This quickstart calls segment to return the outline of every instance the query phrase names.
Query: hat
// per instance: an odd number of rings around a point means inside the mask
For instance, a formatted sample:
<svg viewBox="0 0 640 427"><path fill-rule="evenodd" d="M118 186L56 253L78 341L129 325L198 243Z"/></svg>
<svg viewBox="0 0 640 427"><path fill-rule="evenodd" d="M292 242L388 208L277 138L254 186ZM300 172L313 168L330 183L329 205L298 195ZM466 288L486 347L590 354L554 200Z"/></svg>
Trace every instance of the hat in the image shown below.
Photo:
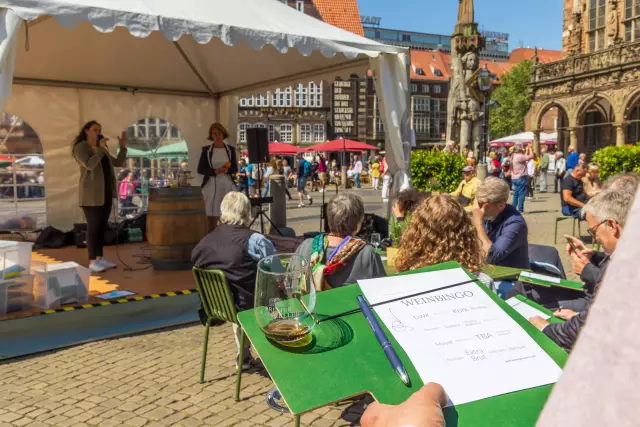
<svg viewBox="0 0 640 427"><path fill-rule="evenodd" d="M467 166L462 169L462 172L473 172L474 170L475 169L471 166Z"/></svg>
<svg viewBox="0 0 640 427"><path fill-rule="evenodd" d="M211 124L209 131L209 139L212 139L211 135L214 129L216 129L222 133L223 135L223 139L227 139L230 135L229 133L223 125L218 122Z"/></svg>

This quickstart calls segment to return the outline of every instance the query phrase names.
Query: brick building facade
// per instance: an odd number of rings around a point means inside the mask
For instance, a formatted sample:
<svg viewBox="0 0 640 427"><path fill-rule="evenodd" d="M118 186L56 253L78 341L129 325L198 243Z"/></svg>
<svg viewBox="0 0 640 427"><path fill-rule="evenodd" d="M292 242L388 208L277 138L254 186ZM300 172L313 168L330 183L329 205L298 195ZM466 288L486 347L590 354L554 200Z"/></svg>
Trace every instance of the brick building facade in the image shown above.
<svg viewBox="0 0 640 427"><path fill-rule="evenodd" d="M530 114L530 127L536 133L542 130L543 120L550 109L557 109L558 115L559 147L565 150L569 144L580 151L590 153L605 145L633 143L640 141L640 0L564 0L563 38L563 60L533 66L531 87L534 98Z"/></svg>

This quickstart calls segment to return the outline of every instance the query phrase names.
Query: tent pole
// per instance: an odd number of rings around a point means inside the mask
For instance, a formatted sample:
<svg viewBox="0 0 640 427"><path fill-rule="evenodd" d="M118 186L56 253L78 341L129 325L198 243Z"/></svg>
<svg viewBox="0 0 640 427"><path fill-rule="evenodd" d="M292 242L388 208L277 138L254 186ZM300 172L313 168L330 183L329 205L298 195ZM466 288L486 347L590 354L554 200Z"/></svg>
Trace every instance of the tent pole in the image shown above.
<svg viewBox="0 0 640 427"><path fill-rule="evenodd" d="M202 84L205 87L212 98L216 96L214 92L209 86L204 78L197 69L184 51L179 44L178 41L174 41L173 44L189 67Z"/></svg>

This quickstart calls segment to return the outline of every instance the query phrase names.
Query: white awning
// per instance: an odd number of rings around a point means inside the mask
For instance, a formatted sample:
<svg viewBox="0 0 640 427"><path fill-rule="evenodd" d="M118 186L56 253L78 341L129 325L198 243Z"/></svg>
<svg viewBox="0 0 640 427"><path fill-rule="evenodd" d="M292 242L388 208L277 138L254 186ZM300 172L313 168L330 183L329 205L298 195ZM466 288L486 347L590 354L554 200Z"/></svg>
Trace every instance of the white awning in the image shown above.
<svg viewBox="0 0 640 427"><path fill-rule="evenodd" d="M115 87L144 88L195 93L229 95L258 89L270 83L310 77L327 72L350 73L357 64L363 71L369 67L368 58L384 53L407 53L406 49L382 44L356 35L299 12L276 0L47 0L2 0L0 7L9 8L19 17L29 21L28 32L21 32L15 74L18 82L71 82ZM359 56L366 61L353 64Z"/></svg>

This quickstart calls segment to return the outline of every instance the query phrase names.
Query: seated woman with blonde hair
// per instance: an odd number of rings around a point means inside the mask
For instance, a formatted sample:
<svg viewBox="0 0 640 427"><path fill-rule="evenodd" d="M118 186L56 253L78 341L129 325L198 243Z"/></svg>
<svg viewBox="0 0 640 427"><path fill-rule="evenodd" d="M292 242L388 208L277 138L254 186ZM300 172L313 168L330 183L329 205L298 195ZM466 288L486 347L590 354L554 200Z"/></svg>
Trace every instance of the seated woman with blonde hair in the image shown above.
<svg viewBox="0 0 640 427"><path fill-rule="evenodd" d="M456 261L464 268L475 275L486 285L491 289L495 291L492 279L482 272L485 260L485 255L479 238L470 218L460 204L452 197L448 195L437 195L426 198L414 211L409 224L403 235L402 243L395 260L396 267L400 273L451 261Z"/></svg>

